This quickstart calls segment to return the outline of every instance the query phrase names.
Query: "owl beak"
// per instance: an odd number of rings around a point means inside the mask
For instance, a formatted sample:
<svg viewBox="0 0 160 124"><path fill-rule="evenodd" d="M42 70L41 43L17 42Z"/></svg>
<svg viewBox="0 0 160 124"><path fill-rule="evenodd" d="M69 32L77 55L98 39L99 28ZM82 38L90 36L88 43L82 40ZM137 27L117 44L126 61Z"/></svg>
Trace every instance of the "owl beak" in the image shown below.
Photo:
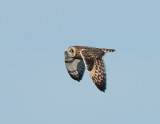
<svg viewBox="0 0 160 124"><path fill-rule="evenodd" d="M66 48L65 53L67 53L68 49L67 50Z"/></svg>
<svg viewBox="0 0 160 124"><path fill-rule="evenodd" d="M65 50L64 54L66 59L68 56L67 50Z"/></svg>
<svg viewBox="0 0 160 124"><path fill-rule="evenodd" d="M66 49L64 53L66 56L67 52Z"/></svg>

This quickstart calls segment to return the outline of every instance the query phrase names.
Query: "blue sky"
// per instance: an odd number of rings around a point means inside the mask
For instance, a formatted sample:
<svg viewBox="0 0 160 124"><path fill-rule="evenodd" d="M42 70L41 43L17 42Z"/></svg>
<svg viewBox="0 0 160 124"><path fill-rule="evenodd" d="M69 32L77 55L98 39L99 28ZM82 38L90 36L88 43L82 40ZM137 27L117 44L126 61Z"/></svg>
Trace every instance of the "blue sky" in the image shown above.
<svg viewBox="0 0 160 124"><path fill-rule="evenodd" d="M104 124L159 124L160 122L160 89L159 91L160 83L159 75L160 65L160 59L159 55L160 51L160 1L156 0L114 0L110 1L106 0L41 0L28 0L24 1L20 0L6 0L0 2L0 78L0 123L3 124L77 124L95 124L99 123ZM112 48L116 49L116 53L108 53L104 58L107 70L107 91L104 93L99 91L92 82L87 71L86 71L82 81L78 82L71 79L66 70L64 62L64 50L73 45L91 46L103 48Z"/></svg>

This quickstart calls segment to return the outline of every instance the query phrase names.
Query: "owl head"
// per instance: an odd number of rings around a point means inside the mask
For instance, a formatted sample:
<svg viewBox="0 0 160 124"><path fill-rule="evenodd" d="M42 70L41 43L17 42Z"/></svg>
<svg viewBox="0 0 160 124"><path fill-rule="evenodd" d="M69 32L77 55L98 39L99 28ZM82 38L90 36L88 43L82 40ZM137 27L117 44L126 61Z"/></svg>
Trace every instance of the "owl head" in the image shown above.
<svg viewBox="0 0 160 124"><path fill-rule="evenodd" d="M65 52L65 57L71 57L72 58L76 56L76 51L75 47L69 47Z"/></svg>

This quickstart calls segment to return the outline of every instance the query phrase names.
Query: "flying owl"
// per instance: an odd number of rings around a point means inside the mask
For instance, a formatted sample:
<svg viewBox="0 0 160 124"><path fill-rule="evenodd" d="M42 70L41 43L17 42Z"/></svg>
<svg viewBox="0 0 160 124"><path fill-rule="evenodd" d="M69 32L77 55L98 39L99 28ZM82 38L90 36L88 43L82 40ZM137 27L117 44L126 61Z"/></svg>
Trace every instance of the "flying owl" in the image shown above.
<svg viewBox="0 0 160 124"><path fill-rule="evenodd" d="M103 59L103 55L104 56L106 52L112 52L116 51L113 49L95 48L95 47L77 46L70 46L65 52L65 62L66 68L70 76L75 80L79 81L82 79L85 69L86 68L89 73L89 74L92 79L92 80L95 84L99 90L105 92L106 88L106 74L105 67Z"/></svg>

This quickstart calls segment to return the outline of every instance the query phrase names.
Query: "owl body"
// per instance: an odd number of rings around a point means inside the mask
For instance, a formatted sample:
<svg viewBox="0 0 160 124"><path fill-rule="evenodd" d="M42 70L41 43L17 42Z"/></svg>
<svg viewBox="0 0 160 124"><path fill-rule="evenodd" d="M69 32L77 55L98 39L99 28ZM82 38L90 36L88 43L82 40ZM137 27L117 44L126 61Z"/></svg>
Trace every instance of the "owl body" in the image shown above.
<svg viewBox="0 0 160 124"><path fill-rule="evenodd" d="M94 82L98 89L104 92L106 88L106 74L105 67L103 59L103 55L104 56L106 52L112 52L116 51L113 49L109 49L99 48L83 46L70 46L65 52L65 59L66 69L67 69L70 76L75 80L79 81L82 79L85 69L86 68L89 73L90 77L91 77L93 82Z"/></svg>

